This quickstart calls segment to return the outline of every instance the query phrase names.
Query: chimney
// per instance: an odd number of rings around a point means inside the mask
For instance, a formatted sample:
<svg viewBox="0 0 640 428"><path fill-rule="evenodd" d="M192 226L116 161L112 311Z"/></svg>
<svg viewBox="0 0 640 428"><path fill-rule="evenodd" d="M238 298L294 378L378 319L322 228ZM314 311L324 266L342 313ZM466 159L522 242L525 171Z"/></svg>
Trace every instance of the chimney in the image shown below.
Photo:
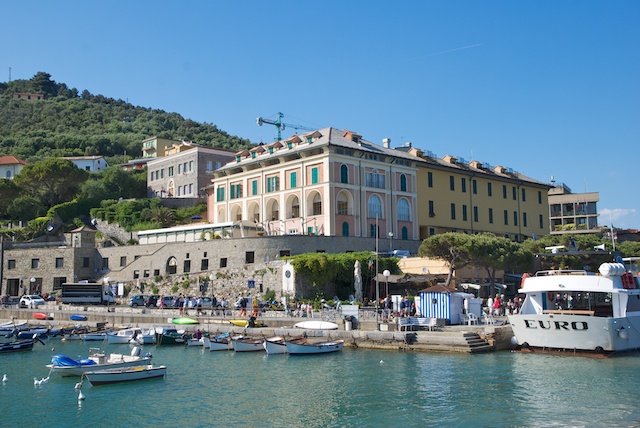
<svg viewBox="0 0 640 428"><path fill-rule="evenodd" d="M389 147L390 149L390 141L392 141L388 138L385 138L381 141L383 142L383 147L388 149Z"/></svg>

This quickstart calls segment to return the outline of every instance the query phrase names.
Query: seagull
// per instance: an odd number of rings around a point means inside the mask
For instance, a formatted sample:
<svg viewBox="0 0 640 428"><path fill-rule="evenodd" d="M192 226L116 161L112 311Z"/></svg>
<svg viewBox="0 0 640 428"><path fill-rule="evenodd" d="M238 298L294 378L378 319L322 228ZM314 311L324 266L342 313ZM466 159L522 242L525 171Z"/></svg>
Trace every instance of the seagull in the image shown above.
<svg viewBox="0 0 640 428"><path fill-rule="evenodd" d="M6 374L3 374L2 381L4 383L8 381L8 378Z"/></svg>
<svg viewBox="0 0 640 428"><path fill-rule="evenodd" d="M38 379L34 377L33 379L34 381L34 386L37 386L41 385L41 380L38 380Z"/></svg>
<svg viewBox="0 0 640 428"><path fill-rule="evenodd" d="M83 393L81 392L83 391L79 391L78 397L78 401L81 401L85 399L85 397Z"/></svg>

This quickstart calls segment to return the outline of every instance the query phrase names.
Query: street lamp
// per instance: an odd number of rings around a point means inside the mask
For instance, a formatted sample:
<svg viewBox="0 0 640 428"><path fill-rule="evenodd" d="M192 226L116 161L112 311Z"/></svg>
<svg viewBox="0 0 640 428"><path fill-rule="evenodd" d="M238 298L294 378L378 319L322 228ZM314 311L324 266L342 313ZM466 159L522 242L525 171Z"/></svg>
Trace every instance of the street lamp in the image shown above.
<svg viewBox="0 0 640 428"><path fill-rule="evenodd" d="M390 274L391 274L389 270L387 269L386 268L383 272L383 276L385 277L386 282L385 293L385 297L388 296L389 291L388 290L388 282Z"/></svg>
<svg viewBox="0 0 640 428"><path fill-rule="evenodd" d="M393 232L389 232L388 234L389 238L389 255L392 255L392 241L394 234Z"/></svg>
<svg viewBox="0 0 640 428"><path fill-rule="evenodd" d="M31 277L30 280L30 294L32 294L34 293L34 289L36 280L34 277Z"/></svg>

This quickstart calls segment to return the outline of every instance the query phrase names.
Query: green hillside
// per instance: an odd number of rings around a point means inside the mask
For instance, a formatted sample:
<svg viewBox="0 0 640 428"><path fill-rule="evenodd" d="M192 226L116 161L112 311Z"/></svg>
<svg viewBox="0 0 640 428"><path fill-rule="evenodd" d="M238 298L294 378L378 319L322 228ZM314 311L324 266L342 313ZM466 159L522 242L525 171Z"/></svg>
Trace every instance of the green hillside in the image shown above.
<svg viewBox="0 0 640 428"><path fill-rule="evenodd" d="M51 79L51 75L45 72L39 72L31 79L0 83L0 156L12 155L29 162L56 156L104 155L110 164L123 163L125 152L128 159L141 157L141 141L154 136L176 139L185 139L204 145L235 150L248 147L250 142L220 130L213 124L196 122L174 113L134 106L124 101L92 94L86 89L81 92L75 88L70 88L64 83L58 83ZM46 95L43 101L12 100L13 92L40 93Z"/></svg>

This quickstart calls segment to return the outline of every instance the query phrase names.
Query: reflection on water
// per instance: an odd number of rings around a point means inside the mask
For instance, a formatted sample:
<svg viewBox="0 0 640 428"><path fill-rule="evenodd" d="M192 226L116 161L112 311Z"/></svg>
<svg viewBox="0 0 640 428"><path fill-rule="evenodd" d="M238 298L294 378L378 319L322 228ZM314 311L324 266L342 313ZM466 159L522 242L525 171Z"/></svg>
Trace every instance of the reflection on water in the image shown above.
<svg viewBox="0 0 640 428"><path fill-rule="evenodd" d="M303 357L257 353L210 352L198 349L178 347L144 347L154 355L154 363L168 365L167 379L82 388L87 400L79 404L74 386L78 379L52 376L48 384L33 388L33 377L45 378L52 345L60 353L76 357L87 354L89 346L76 342L51 342L28 353L0 355L0 375L6 372L11 380L0 386L0 410L5 418L26 405L40 410L22 414L29 425L72 426L239 426L311 427L322 426L484 426L488 427L591 426L636 426L640 424L635 395L640 373L640 357L633 355L603 360L568 356L522 354L506 352L476 355L414 353L344 349L341 353ZM129 345L108 345L107 352L128 353Z"/></svg>

